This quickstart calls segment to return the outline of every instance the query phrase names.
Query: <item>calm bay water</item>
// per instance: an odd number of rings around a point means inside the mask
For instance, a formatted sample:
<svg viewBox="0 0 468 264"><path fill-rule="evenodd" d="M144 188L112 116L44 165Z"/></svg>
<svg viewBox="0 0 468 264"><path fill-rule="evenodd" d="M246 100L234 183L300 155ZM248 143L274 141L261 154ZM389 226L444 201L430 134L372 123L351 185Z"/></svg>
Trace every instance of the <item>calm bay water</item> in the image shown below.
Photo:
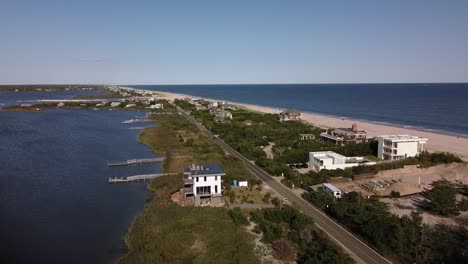
<svg viewBox="0 0 468 264"><path fill-rule="evenodd" d="M149 194L144 183L134 184L111 185L106 182L109 176L126 176L134 174L155 173L160 171L160 164L150 164L126 167L107 167L107 161L120 161L132 158L142 158L155 156L146 146L136 142L139 131L131 130L122 121L144 115L140 112L118 111L68 110L59 109L34 113L0 112L0 246L2 250L0 257L0 263L110 263L126 251L122 240L132 220L142 209ZM64 98L77 94L75 93L0 93L0 104L10 104L19 99Z"/></svg>
<svg viewBox="0 0 468 264"><path fill-rule="evenodd" d="M369 121L373 122L394 124L400 126L436 131L463 136L468 136L468 83L463 84L315 84L235 85L124 85L126 86L186 94L203 97L281 108L293 108L302 111Z"/></svg>

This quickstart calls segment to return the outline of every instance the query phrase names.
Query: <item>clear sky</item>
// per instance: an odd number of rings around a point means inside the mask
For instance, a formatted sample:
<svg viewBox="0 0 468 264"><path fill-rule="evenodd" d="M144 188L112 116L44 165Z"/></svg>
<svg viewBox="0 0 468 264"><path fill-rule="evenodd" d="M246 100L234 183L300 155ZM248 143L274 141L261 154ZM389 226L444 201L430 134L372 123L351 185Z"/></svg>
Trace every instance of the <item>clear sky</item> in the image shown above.
<svg viewBox="0 0 468 264"><path fill-rule="evenodd" d="M390 82L468 82L468 0L370 0L366 1L354 0L299 1L287 0L248 1L234 0L155 1L45 0L3 0L0 6L0 84L31 83L96 83L119 84L208 84L231 83L335 83Z"/></svg>

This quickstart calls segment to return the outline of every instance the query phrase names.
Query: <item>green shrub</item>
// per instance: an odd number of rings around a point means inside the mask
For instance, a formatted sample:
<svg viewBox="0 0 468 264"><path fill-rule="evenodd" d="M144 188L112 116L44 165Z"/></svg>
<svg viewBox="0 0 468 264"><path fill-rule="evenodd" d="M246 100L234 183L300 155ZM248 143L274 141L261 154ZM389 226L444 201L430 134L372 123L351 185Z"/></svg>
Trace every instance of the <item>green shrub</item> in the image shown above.
<svg viewBox="0 0 468 264"><path fill-rule="evenodd" d="M230 216L234 223L241 225L246 225L248 224L248 220L247 219L241 211L240 208L233 208L235 209L231 209L228 211L228 215Z"/></svg>

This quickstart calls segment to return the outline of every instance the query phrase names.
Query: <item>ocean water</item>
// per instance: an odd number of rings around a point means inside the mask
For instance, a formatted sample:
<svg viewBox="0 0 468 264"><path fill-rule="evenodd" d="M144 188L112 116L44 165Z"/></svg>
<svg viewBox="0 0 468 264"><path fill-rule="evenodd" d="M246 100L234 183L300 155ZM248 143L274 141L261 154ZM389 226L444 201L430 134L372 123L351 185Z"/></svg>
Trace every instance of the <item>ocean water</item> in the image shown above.
<svg viewBox="0 0 468 264"><path fill-rule="evenodd" d="M125 85L125 86L186 94L202 97L281 108L293 108L301 111L387 124L451 134L468 137L468 83L461 84L306 84L220 85Z"/></svg>
<svg viewBox="0 0 468 264"><path fill-rule="evenodd" d="M160 172L160 164L152 164L124 167L107 167L107 161L121 161L133 158L143 158L156 156L145 146L137 142L138 131L128 129L128 125L120 122L145 115L141 112L121 111L105 111L57 109L42 112L22 113L0 111L0 215L0 263L111 263L126 250L123 239L132 220L143 208L149 194L144 183L123 184L110 185L107 181L109 176L123 177L134 174L155 173ZM10 104L20 99L59 98L70 97L76 93L25 93L21 94L0 93L0 104Z"/></svg>

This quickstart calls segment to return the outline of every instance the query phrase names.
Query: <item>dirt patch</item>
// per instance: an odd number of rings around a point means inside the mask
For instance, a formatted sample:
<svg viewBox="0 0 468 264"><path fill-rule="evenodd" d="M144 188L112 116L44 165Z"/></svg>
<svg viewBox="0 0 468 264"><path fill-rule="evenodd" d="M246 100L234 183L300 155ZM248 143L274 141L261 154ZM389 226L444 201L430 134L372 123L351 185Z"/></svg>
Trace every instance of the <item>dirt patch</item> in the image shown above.
<svg viewBox="0 0 468 264"><path fill-rule="evenodd" d="M387 198L382 198L381 201L387 203L391 212L396 215L402 217L400 216L410 215L412 211L418 210L418 208L422 202L426 200L425 198L418 194L395 199ZM422 212L422 217L423 223L430 225L442 224L451 225L459 225L467 227L468 225L468 212L461 212L461 214L457 216L451 217L445 217L436 215L426 212Z"/></svg>
<svg viewBox="0 0 468 264"><path fill-rule="evenodd" d="M283 261L276 259L273 255L273 250L271 246L271 245L266 244L261 241L262 235L254 232L253 231L255 224L256 223L250 222L248 226L246 228L247 232L253 235L254 237L254 248L255 254L258 256L262 263L281 264L285 263Z"/></svg>
<svg viewBox="0 0 468 264"><path fill-rule="evenodd" d="M267 159L274 159L274 154L272 148L274 147L275 143L273 142L269 142L269 144L263 148L263 149L267 156Z"/></svg>
<svg viewBox="0 0 468 264"><path fill-rule="evenodd" d="M365 195L377 195L388 196L392 191L401 193L399 195L407 195L416 194L432 188L432 183L439 180L445 180L459 184L468 184L468 164L464 163L454 163L450 164L445 164L427 168L418 168L414 166L408 166L404 168L379 172L371 178L360 179L352 182L338 182L332 183L344 193L354 191L359 192ZM377 184L380 182L394 182L372 190L364 186L372 184Z"/></svg>
<svg viewBox="0 0 468 264"><path fill-rule="evenodd" d="M191 251L196 252L201 252L205 249L206 245L203 241L198 238L196 238L194 242L190 248Z"/></svg>

